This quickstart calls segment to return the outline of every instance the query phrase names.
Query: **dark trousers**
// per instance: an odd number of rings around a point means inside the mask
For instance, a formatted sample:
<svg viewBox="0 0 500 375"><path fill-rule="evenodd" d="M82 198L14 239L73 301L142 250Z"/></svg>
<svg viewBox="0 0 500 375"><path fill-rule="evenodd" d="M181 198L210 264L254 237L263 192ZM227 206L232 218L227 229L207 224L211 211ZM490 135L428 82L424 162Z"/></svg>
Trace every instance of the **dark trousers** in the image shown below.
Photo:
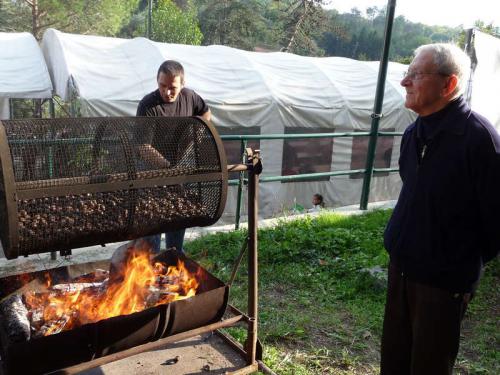
<svg viewBox="0 0 500 375"><path fill-rule="evenodd" d="M454 363L458 352L460 335L460 325L470 299L471 293L459 294L413 282L407 279L396 266L390 264L389 269L387 299L385 310L381 348L381 375L451 375Z"/></svg>
<svg viewBox="0 0 500 375"><path fill-rule="evenodd" d="M165 233L166 241L166 249L174 248L180 252L184 253L183 245L185 233L186 229L180 229L180 230L168 232ZM152 248L152 252L156 254L160 252L161 240L161 235L160 234L156 235L152 235L143 238L150 242Z"/></svg>

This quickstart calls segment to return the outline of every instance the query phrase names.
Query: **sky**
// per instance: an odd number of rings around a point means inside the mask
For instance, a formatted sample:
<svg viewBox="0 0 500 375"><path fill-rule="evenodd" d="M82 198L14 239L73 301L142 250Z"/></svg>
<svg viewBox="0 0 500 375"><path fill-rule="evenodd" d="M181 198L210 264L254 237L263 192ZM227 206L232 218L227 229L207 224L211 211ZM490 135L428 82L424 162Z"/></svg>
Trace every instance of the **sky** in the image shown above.
<svg viewBox="0 0 500 375"><path fill-rule="evenodd" d="M478 19L483 21L487 24L493 22L495 26L500 27L500 0L396 0L396 17L402 15L407 19L413 22L420 22L429 25L442 25L454 27L461 25L468 27L472 26L474 21ZM371 6L376 6L380 8L388 4L388 0L331 0L331 6L341 12L349 12L354 7L358 8L364 15L365 9Z"/></svg>

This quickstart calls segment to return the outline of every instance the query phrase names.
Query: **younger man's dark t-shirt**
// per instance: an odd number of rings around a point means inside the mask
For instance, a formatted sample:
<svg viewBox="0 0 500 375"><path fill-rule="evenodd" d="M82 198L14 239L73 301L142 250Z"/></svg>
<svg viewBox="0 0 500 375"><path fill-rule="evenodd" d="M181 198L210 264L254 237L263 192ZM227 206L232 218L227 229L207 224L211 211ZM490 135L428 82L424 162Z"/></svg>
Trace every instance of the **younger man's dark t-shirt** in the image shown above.
<svg viewBox="0 0 500 375"><path fill-rule="evenodd" d="M187 88L182 88L175 102L171 103L167 103L162 99L158 89L148 94L140 101L137 109L136 116L159 117L177 117L200 116L207 112L209 109L203 98L194 91ZM167 158L167 153L163 146L165 134L159 135L157 129L151 128L146 129L141 129L135 134L136 142L141 143L151 144ZM170 136L175 137L175 134L170 134Z"/></svg>
<svg viewBox="0 0 500 375"><path fill-rule="evenodd" d="M171 103L165 103L161 97L158 89L145 96L140 102L138 106L136 116L164 116L168 117L193 116L200 116L208 111L208 107L204 100L195 92L193 90L186 88L182 88L175 102Z"/></svg>

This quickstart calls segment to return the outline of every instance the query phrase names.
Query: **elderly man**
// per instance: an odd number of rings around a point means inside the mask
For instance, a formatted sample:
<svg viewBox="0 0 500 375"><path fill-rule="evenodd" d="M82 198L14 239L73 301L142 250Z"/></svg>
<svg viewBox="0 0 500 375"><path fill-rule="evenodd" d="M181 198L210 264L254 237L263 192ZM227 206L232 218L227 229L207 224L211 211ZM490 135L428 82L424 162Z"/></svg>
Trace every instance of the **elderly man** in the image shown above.
<svg viewBox="0 0 500 375"><path fill-rule="evenodd" d="M211 111L201 96L194 91L184 87L184 68L179 62L172 60L167 60L160 65L157 74L157 81L158 89L146 95L139 103L136 114L138 116L164 116L169 117L192 116L198 116L207 121L211 121ZM143 145L140 151L144 159L148 159L153 161L160 166L168 166L169 162L155 148L150 145ZM179 251L183 252L183 246L185 230L181 230L168 232L165 234L166 238L166 247L170 248L174 247ZM160 235L145 238L152 243L154 253L160 251ZM143 134L142 137L148 137Z"/></svg>
<svg viewBox="0 0 500 375"><path fill-rule="evenodd" d="M397 204L384 234L384 244L390 255L388 287L381 348L381 375L396 374L426 375L439 374L451 374L459 347L460 325L468 304L477 286L483 265L498 255L500 244L500 232L498 228L500 209L500 136L487 119L471 110L461 95L468 75L469 59L458 47L446 44L432 44L419 47L401 84L406 90L405 106L419 115L416 121L407 128L402 139L399 165L403 185Z"/></svg>

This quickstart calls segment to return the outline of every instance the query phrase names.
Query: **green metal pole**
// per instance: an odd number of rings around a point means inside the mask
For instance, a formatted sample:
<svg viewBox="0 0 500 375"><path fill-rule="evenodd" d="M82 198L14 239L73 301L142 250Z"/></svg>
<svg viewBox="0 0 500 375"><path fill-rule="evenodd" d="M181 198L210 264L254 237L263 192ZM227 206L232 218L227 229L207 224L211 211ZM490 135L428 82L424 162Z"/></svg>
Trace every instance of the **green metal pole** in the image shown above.
<svg viewBox="0 0 500 375"><path fill-rule="evenodd" d="M148 4L147 23L147 38L150 39L151 39L152 29L152 16L153 0L148 0Z"/></svg>
<svg viewBox="0 0 500 375"><path fill-rule="evenodd" d="M50 118L55 118L55 107L53 98L50 98L49 101L49 110Z"/></svg>
<svg viewBox="0 0 500 375"><path fill-rule="evenodd" d="M8 99L9 107L9 119L13 119L14 117L14 104L12 99L10 98Z"/></svg>
<svg viewBox="0 0 500 375"><path fill-rule="evenodd" d="M53 178L54 174L54 162L53 147L51 144L48 149L48 154L49 174L49 178ZM55 118L55 111L54 102L53 98L49 98L49 110L50 118ZM56 260L57 258L57 252L51 252L50 255L51 260Z"/></svg>
<svg viewBox="0 0 500 375"><path fill-rule="evenodd" d="M49 174L49 178L53 178L53 174L54 170L53 171L54 166L53 153L53 148L51 144L48 149L48 154ZM55 111L54 102L52 98L50 98L49 101L49 110L50 118L55 118Z"/></svg>
<svg viewBox="0 0 500 375"><path fill-rule="evenodd" d="M244 180L244 173L242 170L239 175L238 187L237 200L236 214L235 223L235 230L238 230L240 225L241 209L242 201L243 197L242 195ZM242 138L241 143L241 147L240 151L241 157L241 161L244 165L245 161L246 163L245 150L247 146L247 140Z"/></svg>
<svg viewBox="0 0 500 375"><path fill-rule="evenodd" d="M381 112L383 101L388 62L388 57L396 4L396 0L389 0L387 8L387 16L385 28L385 33L383 49L379 70L377 86L375 99L374 110L372 117L371 129L366 164L365 173L360 203L360 210L366 210L368 205L371 180L373 173L375 153L378 134L379 122L382 116Z"/></svg>

